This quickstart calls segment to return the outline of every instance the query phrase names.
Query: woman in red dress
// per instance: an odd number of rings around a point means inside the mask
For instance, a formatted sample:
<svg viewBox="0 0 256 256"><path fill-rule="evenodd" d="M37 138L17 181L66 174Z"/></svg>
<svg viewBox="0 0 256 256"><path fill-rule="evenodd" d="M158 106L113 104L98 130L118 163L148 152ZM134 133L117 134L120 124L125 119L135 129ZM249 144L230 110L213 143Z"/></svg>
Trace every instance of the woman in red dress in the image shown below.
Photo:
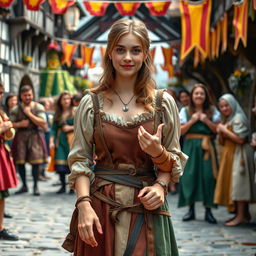
<svg viewBox="0 0 256 256"><path fill-rule="evenodd" d="M12 159L10 155L10 150L8 146L5 142L5 140L9 140L13 138L15 131L12 127L12 124L7 116L4 111L0 108L0 239L9 240L18 240L18 237L12 234L6 229L4 227L3 223L5 198L9 196L8 189L17 186L17 180L15 168ZM0 103L3 97L4 91L4 86L0 82Z"/></svg>

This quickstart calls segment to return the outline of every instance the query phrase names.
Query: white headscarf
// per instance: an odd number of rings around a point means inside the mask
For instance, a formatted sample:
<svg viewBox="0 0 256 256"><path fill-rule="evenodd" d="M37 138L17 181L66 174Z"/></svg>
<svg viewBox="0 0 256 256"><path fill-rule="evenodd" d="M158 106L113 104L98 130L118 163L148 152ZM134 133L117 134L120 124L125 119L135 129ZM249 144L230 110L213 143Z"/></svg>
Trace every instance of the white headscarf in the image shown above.
<svg viewBox="0 0 256 256"><path fill-rule="evenodd" d="M247 126L248 130L250 129L249 122L243 110L235 98L232 94L224 94L224 95L220 97L219 101L222 99L226 101L230 106L232 110L232 112L230 116L228 117L227 118L222 115L222 119L228 121L226 122L231 123L234 121L241 121Z"/></svg>

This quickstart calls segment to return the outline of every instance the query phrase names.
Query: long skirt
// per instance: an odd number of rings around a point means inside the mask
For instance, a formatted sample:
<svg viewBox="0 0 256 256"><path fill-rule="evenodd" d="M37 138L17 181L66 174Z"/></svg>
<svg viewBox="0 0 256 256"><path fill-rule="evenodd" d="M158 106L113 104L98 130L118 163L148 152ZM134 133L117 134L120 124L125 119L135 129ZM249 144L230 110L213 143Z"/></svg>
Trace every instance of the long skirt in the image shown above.
<svg viewBox="0 0 256 256"><path fill-rule="evenodd" d="M96 255L113 256L120 256L124 254L127 244L131 237L138 214L124 211L119 214L117 222L114 222L111 216L112 211L110 206L97 198L93 197L92 206L99 218L104 233L100 235L94 227L94 233L98 246L96 247L91 247L81 240L77 232L74 254L76 256ZM152 232L155 250L157 256L179 256L171 220L169 216L160 215L154 214L156 215L150 215L152 218L152 226L153 232ZM101 187L99 191L106 196L122 204L134 204L139 202L137 197L139 190L134 188L118 184L111 184ZM134 248L133 253L128 255L137 256L142 256L147 255L147 244L148 234L146 226L147 219L146 221L145 215L141 230L138 235ZM165 200L165 204L161 208L161 210L168 210L167 200ZM99 182L102 180L97 177L94 184ZM126 194L123 198L119 197L118 194Z"/></svg>

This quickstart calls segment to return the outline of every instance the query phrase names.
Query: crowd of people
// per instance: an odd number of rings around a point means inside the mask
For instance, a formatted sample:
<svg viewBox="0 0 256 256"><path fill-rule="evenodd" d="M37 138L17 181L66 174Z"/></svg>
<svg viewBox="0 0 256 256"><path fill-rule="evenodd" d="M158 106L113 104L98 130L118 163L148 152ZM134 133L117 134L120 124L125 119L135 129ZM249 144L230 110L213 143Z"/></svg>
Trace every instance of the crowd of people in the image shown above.
<svg viewBox="0 0 256 256"><path fill-rule="evenodd" d="M13 234L3 226L3 221L4 217L13 217L4 211L4 199L9 196L8 189L17 187L18 183L18 172L21 184L15 194L21 194L29 192L29 188L27 184L27 162L31 165L33 184L32 192L34 196L40 196L38 181L48 179L46 172L49 162L50 149L52 148L55 152L53 159L53 170L59 174L61 188L56 193L58 194L65 193L66 187L65 175L70 173L67 163L67 158L69 151L69 146L72 139L74 110L83 96L79 93L72 95L65 90L60 96L53 98L41 98L38 102L34 101L34 95L33 88L29 85L25 85L20 88L19 95L15 95L11 93L6 96L5 103L1 105L0 112L0 210L0 239L14 240L18 240L17 236ZM0 82L0 103L3 103L4 89L4 85ZM73 95L75 100L73 102Z"/></svg>
<svg viewBox="0 0 256 256"><path fill-rule="evenodd" d="M7 190L17 186L16 170L20 177L21 185L15 194L28 193L26 162L31 164L33 183L33 196L40 196L38 180L47 178L46 171L48 167L50 155L54 170L59 176L61 186L57 194L66 193L66 177L69 173L70 194L76 191L77 199L74 225L75 233L71 236L75 241L65 241L63 247L79 255L94 253L96 255L128 255L134 251L139 255L155 252L159 255L179 255L168 209L166 197L169 188L171 193L178 193L178 207L188 206L188 210L182 221L196 220L195 203L201 201L205 209L205 221L211 224L217 224L211 209L223 204L234 216L223 224L228 227L249 223L251 218L248 204L256 202L256 181L254 151L255 142L251 143L249 122L243 110L233 95L225 94L214 104L206 86L197 82L190 92L184 89L179 91L178 95L173 91L155 90L155 83L151 76L152 64L148 50L150 42L146 28L142 22L131 20L120 20L113 25L109 34L104 63L105 71L98 87L86 92L83 98L80 94L72 95L67 91L62 92L55 100L45 98L35 102L32 86L25 85L20 88L19 95L9 94L0 112L0 239L18 240L18 237L10 233L3 225L4 209L4 200L9 194ZM0 102L3 98L4 86L0 83ZM70 249L70 243L76 244Z"/></svg>

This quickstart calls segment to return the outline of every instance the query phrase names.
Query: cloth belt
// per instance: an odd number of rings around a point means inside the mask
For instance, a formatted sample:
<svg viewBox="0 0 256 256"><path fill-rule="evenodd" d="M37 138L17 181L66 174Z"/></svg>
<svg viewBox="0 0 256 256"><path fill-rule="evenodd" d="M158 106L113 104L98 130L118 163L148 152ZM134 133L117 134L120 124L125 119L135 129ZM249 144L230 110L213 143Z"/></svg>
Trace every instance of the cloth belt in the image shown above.
<svg viewBox="0 0 256 256"><path fill-rule="evenodd" d="M184 137L187 139L202 139L201 146L204 151L204 160L208 160L210 155L211 157L212 161L212 166L213 174L216 180L218 171L217 165L217 161L216 156L214 149L214 148L211 141L212 137L213 136L201 134L188 134Z"/></svg>
<svg viewBox="0 0 256 256"><path fill-rule="evenodd" d="M144 222L146 226L147 246L147 256L156 256L153 225L153 215L155 214L167 216L171 216L168 211L160 210L156 210L150 211L145 209L141 203L130 205L124 205L119 203L97 191L101 187L113 183L121 184L140 189L148 185L152 185L155 179L155 174L153 170L145 169L135 169L133 166L128 168L119 169L115 169L103 167L100 167L96 165L94 170L95 176L103 179L103 181L98 183L95 188L91 190L91 194L102 201L112 206L110 209L111 217L114 222L118 222L118 214L123 211L127 211L133 213L138 213L130 238L128 241L124 256L131 255L136 245L137 240L131 237L134 233L134 229L137 230L136 233L137 238L139 235Z"/></svg>

